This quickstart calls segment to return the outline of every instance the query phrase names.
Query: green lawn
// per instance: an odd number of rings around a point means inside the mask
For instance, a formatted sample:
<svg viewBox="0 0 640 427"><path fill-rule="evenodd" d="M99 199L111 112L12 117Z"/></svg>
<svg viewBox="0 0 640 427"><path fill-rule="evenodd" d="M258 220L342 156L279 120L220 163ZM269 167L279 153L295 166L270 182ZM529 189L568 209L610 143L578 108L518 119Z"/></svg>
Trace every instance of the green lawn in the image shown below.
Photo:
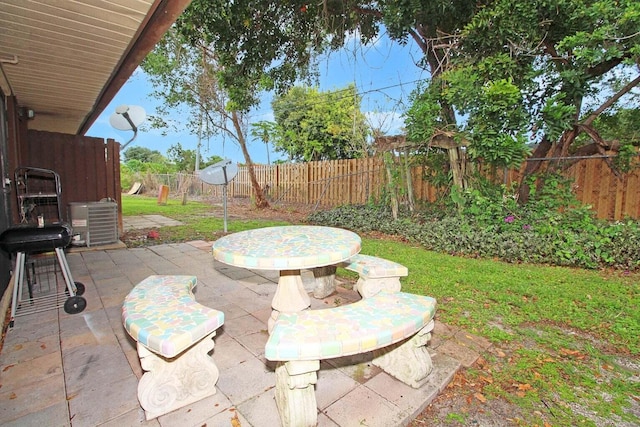
<svg viewBox="0 0 640 427"><path fill-rule="evenodd" d="M180 200L169 199L166 205L158 205L156 198L138 196L122 195L122 206L123 216L158 214L181 221L186 225L160 228L161 242L178 242L190 240L211 240L222 235L224 228L224 221L221 214L213 214L214 208L209 204L194 201L190 201L184 206ZM278 221L237 219L227 220L227 232L236 232L255 228L279 225L285 225L285 222Z"/></svg>
<svg viewBox="0 0 640 427"><path fill-rule="evenodd" d="M488 399L503 399L521 408L526 417L522 425L574 425L597 426L605 419L613 425L624 423L640 425L637 407L640 396L640 273L586 270L526 264L511 264L490 260L462 258L428 251L397 240L370 238L364 235L362 253L378 256L399 262L408 267L410 275L402 280L404 291L433 296L439 301L437 319L488 339L501 351L484 355L490 369L468 369L469 378L484 379L483 395ZM167 206L158 206L155 200L123 195L123 215L161 214L187 222L186 226L162 228L160 233L171 241L216 238L222 228L222 219L209 216L210 206L193 202L183 207L179 201L170 201ZM257 220L247 221L229 221L229 232L285 223ZM337 274L353 277L352 273L339 269Z"/></svg>

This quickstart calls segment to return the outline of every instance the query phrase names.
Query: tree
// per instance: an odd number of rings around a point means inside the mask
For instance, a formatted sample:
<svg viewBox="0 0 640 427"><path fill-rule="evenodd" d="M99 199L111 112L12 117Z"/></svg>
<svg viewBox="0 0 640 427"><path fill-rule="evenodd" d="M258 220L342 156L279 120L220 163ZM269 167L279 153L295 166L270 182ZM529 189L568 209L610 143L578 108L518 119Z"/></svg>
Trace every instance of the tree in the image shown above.
<svg viewBox="0 0 640 427"><path fill-rule="evenodd" d="M196 158L196 154L195 150L184 149L179 142L168 148L167 153L170 161L171 161L175 164L178 171L187 172L191 173L195 171ZM206 160L201 160L201 167L205 167L223 160L220 156L215 155Z"/></svg>
<svg viewBox="0 0 640 427"><path fill-rule="evenodd" d="M135 147L131 147L124 152L124 161L127 162L131 160L138 160L143 163L161 163L165 161L165 159L159 151L150 149L145 147L133 146Z"/></svg>
<svg viewBox="0 0 640 427"><path fill-rule="evenodd" d="M364 115L359 111L360 99L353 84L346 88L334 91L321 92L316 89L308 87L294 87L285 94L274 99L272 103L276 124L273 142L276 150L287 154L291 160L312 161L342 159L359 157L366 152L366 142L369 132Z"/></svg>
<svg viewBox="0 0 640 427"><path fill-rule="evenodd" d="M191 132L204 138L217 133L236 142L241 147L254 192L256 207L261 208L270 206L257 180L250 155L247 148L246 136L247 126L245 114L236 108L229 99L227 91L220 83L218 78L221 69L215 55L210 49L204 38L193 40L193 44L189 44L175 30L169 30L143 62L141 67L148 75L154 87L154 96L163 101L158 109L159 116L153 118L152 125L160 128L170 126L171 121L180 113L181 108L186 109L186 125ZM179 145L172 155L185 161L183 167L192 169L189 163L190 153Z"/></svg>
<svg viewBox="0 0 640 427"><path fill-rule="evenodd" d="M276 130L276 125L274 122L264 121L259 121L251 124L251 135L255 138L259 139L266 145L267 163L269 164L271 163L269 157L269 149L268 144L275 138Z"/></svg>
<svg viewBox="0 0 640 427"><path fill-rule="evenodd" d="M169 160L175 164L178 171L185 172L193 172L195 169L196 158L196 154L195 150L184 149L180 143L175 144L170 146L167 152Z"/></svg>
<svg viewBox="0 0 640 427"><path fill-rule="evenodd" d="M555 159L588 156L620 151L621 141L606 139L596 126L603 113L619 108L622 102L637 103L638 95L634 90L640 83L638 65L640 61L640 4L635 0L607 1L558 0L554 2L534 1L498 0L479 10L461 33L453 68L444 78L452 89L444 95L469 117L469 130L475 134L480 123L493 118L480 108L487 90L501 84L509 85L513 94L520 97L518 116L512 125L520 138L527 132L531 141L537 143L532 157ZM528 161L520 190L520 201L526 201L528 197L527 177L540 172L550 172L570 166L573 161ZM478 158L492 154L489 146L476 145L474 140L473 148ZM504 93L499 99L506 100Z"/></svg>

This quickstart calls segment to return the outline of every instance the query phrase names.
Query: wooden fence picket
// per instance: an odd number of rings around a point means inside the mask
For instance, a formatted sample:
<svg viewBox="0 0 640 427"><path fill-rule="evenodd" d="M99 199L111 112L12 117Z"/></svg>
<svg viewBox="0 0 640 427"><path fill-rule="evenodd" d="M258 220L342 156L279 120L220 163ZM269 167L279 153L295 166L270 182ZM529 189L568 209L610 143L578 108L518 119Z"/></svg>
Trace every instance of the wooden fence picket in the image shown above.
<svg viewBox="0 0 640 427"><path fill-rule="evenodd" d="M387 179L383 159L379 156L368 158L300 163L265 165L254 165L254 172L267 197L273 202L311 205L327 208L348 204L365 204L371 201L379 201L386 191ZM591 205L598 218L620 220L628 218L640 219L640 169L616 177L604 159L583 159L567 169L565 176L573 180L573 189L579 201ZM436 201L439 191L423 179L424 166L413 166L411 170L414 197L416 201ZM195 182L198 178L192 177L194 182L188 185L179 178L155 180L170 186L173 192L178 190L171 185L178 185L214 198L222 198L222 187ZM238 174L228 187L228 198L250 198L253 193L246 166L239 166ZM508 185L519 180L525 168L496 171L496 178ZM477 166L484 173L489 173L487 169Z"/></svg>

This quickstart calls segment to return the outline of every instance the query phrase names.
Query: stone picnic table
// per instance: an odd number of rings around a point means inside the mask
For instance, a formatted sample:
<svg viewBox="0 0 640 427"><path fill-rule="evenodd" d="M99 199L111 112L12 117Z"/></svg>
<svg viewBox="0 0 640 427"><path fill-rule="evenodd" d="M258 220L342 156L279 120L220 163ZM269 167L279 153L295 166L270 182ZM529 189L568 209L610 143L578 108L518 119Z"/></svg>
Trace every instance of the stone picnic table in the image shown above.
<svg viewBox="0 0 640 427"><path fill-rule="evenodd" d="M270 333L280 312L296 312L304 310L310 306L310 299L303 286L300 270L336 265L359 253L361 249L361 239L356 233L338 228L321 226L295 225L270 227L249 230L227 235L214 242L212 246L213 258L226 264L249 269L268 270L276 270L280 273L277 289L272 302L273 311L268 323L268 329Z"/></svg>

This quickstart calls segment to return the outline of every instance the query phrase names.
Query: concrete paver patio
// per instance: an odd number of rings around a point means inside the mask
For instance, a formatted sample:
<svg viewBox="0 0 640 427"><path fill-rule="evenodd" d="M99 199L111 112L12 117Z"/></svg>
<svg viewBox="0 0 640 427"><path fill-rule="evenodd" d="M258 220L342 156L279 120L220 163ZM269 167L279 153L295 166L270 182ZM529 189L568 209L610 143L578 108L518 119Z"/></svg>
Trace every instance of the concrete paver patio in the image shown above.
<svg viewBox="0 0 640 427"><path fill-rule="evenodd" d="M0 426L20 426L278 426L279 421L274 398L275 364L264 359L264 348L267 338L266 326L277 281L277 273L231 267L214 261L210 252L212 242L197 241L130 249L122 248L72 252L66 256L74 278L85 285L86 310L72 316L59 309L18 317L13 328L8 329L0 356ZM198 276L195 292L197 302L225 312L225 323L216 336L213 357L220 371L216 395L147 422L136 396L138 380L142 373L134 342L122 327L121 309L124 298L136 283L153 274L186 274ZM328 360L321 363L316 393L319 410L319 426L405 426L446 386L460 366L469 366L490 343L437 322L429 348L433 355L434 371L428 384L416 390L392 378L368 362L369 355ZM336 293L323 300L312 299L312 310L359 300L356 292L340 287ZM309 292L312 288L312 275L307 271L305 286Z"/></svg>

